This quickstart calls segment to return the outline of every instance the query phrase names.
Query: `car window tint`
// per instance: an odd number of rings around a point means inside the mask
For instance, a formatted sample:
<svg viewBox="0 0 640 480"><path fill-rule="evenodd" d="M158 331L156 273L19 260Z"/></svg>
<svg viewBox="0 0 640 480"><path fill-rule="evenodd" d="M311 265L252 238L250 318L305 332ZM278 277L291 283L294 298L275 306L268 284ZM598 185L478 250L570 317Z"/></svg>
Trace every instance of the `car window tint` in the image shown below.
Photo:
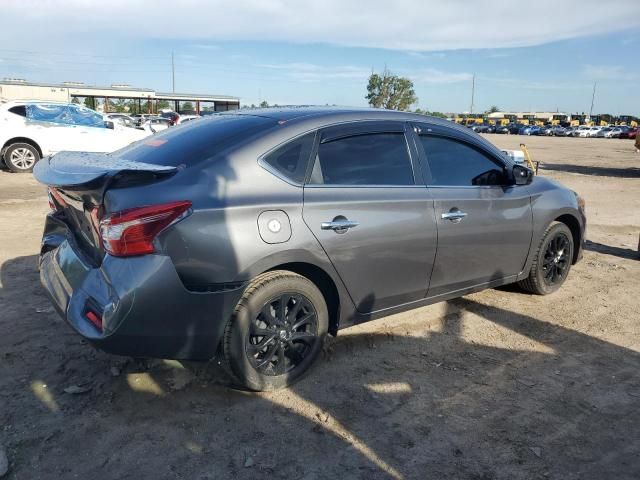
<svg viewBox="0 0 640 480"><path fill-rule="evenodd" d="M315 168L312 177L312 183L320 183L328 185L410 185L414 184L413 174L407 145L403 133L376 133L353 136L325 142L320 144Z"/></svg>
<svg viewBox="0 0 640 480"><path fill-rule="evenodd" d="M442 137L420 135L420 140L425 152L431 173L430 185L463 186L500 185L504 183L504 175L502 167L493 161L489 157L472 147L459 141Z"/></svg>
<svg viewBox="0 0 640 480"><path fill-rule="evenodd" d="M191 122L179 128L169 128L132 144L113 154L129 160L159 165L176 166L189 166L210 158L223 149L245 140L256 134L263 132L277 125L277 121L269 118L247 115L216 114L196 122ZM165 118L164 125L168 125Z"/></svg>
<svg viewBox="0 0 640 480"><path fill-rule="evenodd" d="M20 106L15 106L10 108L9 111L10 112L23 117L26 117L26 107L23 105L18 105Z"/></svg>
<svg viewBox="0 0 640 480"><path fill-rule="evenodd" d="M297 183L303 183L315 136L315 132L303 136L290 142L271 153L264 158L264 161L270 165L285 177Z"/></svg>

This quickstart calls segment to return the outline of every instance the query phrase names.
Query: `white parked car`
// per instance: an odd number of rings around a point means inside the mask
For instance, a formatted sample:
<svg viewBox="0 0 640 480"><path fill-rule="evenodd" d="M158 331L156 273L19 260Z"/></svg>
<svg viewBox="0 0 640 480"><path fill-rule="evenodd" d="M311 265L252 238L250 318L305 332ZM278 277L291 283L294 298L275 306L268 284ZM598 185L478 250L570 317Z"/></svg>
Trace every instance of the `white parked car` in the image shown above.
<svg viewBox="0 0 640 480"><path fill-rule="evenodd" d="M112 124L107 123L108 128L114 128L114 124L119 124L122 126L132 128L136 128L136 123L134 119L130 116L125 114L119 113L111 113L104 116L106 122L112 122Z"/></svg>
<svg viewBox="0 0 640 480"><path fill-rule="evenodd" d="M178 120L178 124L180 124L191 121L196 120L201 118L200 116L196 115L180 115L179 119Z"/></svg>
<svg viewBox="0 0 640 480"><path fill-rule="evenodd" d="M580 131L579 136L582 137L596 137L598 132L602 129L602 127L592 126L593 127L588 127L583 130Z"/></svg>
<svg viewBox="0 0 640 480"><path fill-rule="evenodd" d="M596 134L595 136L599 138L611 138L609 134L613 131L613 127L602 127Z"/></svg>
<svg viewBox="0 0 640 480"><path fill-rule="evenodd" d="M107 128L102 115L81 105L68 103L41 101L12 101L0 105L0 158L9 169L15 172L30 172L38 161L43 157L62 151L113 152L149 135L149 132L125 127L115 123L114 128Z"/></svg>
<svg viewBox="0 0 640 480"><path fill-rule="evenodd" d="M620 134L624 131L621 127L615 126L617 127L612 127L610 131L605 134L606 139L607 138L620 138Z"/></svg>
<svg viewBox="0 0 640 480"><path fill-rule="evenodd" d="M153 133L168 129L171 125L171 120L165 118L159 117L152 117L142 122L139 128L144 129L146 132Z"/></svg>

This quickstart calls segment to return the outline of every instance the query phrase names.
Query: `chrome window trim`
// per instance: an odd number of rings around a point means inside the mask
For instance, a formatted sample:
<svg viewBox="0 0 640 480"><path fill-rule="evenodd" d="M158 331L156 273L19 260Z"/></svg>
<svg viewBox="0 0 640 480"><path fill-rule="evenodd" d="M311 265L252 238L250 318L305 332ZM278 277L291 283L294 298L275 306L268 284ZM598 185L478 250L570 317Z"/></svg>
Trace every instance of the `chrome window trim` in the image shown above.
<svg viewBox="0 0 640 480"><path fill-rule="evenodd" d="M305 184L303 188L392 188L407 189L409 188L424 189L425 185L420 184L408 185L392 185L368 184L364 185L360 184L355 185L353 184L333 184L329 185L319 184Z"/></svg>

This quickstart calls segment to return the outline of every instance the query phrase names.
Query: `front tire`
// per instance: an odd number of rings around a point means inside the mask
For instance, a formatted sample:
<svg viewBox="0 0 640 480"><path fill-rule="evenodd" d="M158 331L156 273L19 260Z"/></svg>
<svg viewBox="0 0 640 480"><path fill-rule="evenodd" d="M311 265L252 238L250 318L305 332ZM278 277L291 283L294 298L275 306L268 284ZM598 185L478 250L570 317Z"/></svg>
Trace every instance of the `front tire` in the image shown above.
<svg viewBox="0 0 640 480"><path fill-rule="evenodd" d="M328 311L324 297L315 284L305 277L288 271L271 271L258 276L249 285L237 305L234 314L226 327L223 343L223 355L227 368L238 385L252 391L266 391L287 387L304 375L314 363L321 351L328 331Z"/></svg>
<svg viewBox="0 0 640 480"><path fill-rule="evenodd" d="M4 154L4 163L12 172L19 173L28 173L32 171L34 166L40 159L40 155L37 149L32 145L25 143L14 143L8 147Z"/></svg>
<svg viewBox="0 0 640 480"><path fill-rule="evenodd" d="M546 231L536 251L531 269L528 277L518 283L520 287L529 292L539 295L547 295L556 291L565 281L570 270L573 257L574 245L572 234L568 227L564 223L554 222Z"/></svg>

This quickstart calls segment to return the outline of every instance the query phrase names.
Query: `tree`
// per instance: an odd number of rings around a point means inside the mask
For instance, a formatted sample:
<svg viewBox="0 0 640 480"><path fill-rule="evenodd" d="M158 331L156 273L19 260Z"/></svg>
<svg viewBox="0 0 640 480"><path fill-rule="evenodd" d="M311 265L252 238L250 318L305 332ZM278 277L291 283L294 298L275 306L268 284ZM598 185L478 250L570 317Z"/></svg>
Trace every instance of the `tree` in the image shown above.
<svg viewBox="0 0 640 480"><path fill-rule="evenodd" d="M269 105L267 101L263 100L259 105L260 108L265 108L269 107Z"/></svg>
<svg viewBox="0 0 640 480"><path fill-rule="evenodd" d="M382 108L405 111L409 109L410 106L418 101L411 80L393 75L389 70L385 69L382 74L372 73L368 81L366 98L371 106L375 108Z"/></svg>
<svg viewBox="0 0 640 480"><path fill-rule="evenodd" d="M495 106L491 106L489 110L485 113L493 113L501 111L499 107L494 105Z"/></svg>
<svg viewBox="0 0 640 480"><path fill-rule="evenodd" d="M449 118L445 114L441 112L424 110L418 108L414 110L414 113L424 115L441 118Z"/></svg>
<svg viewBox="0 0 640 480"><path fill-rule="evenodd" d="M195 111L195 109L192 103L188 101L187 101L182 104L181 109L182 112L191 112Z"/></svg>
<svg viewBox="0 0 640 480"><path fill-rule="evenodd" d="M128 110L128 108L126 100L120 98L115 100L112 104L116 113L126 113Z"/></svg>
<svg viewBox="0 0 640 480"><path fill-rule="evenodd" d="M152 106L150 101L148 100L143 103L142 102L141 110L142 111L138 113L151 113Z"/></svg>
<svg viewBox="0 0 640 480"><path fill-rule="evenodd" d="M84 105L88 108L93 109L95 110L96 106L95 103L95 99L91 97L85 97L84 101Z"/></svg>

